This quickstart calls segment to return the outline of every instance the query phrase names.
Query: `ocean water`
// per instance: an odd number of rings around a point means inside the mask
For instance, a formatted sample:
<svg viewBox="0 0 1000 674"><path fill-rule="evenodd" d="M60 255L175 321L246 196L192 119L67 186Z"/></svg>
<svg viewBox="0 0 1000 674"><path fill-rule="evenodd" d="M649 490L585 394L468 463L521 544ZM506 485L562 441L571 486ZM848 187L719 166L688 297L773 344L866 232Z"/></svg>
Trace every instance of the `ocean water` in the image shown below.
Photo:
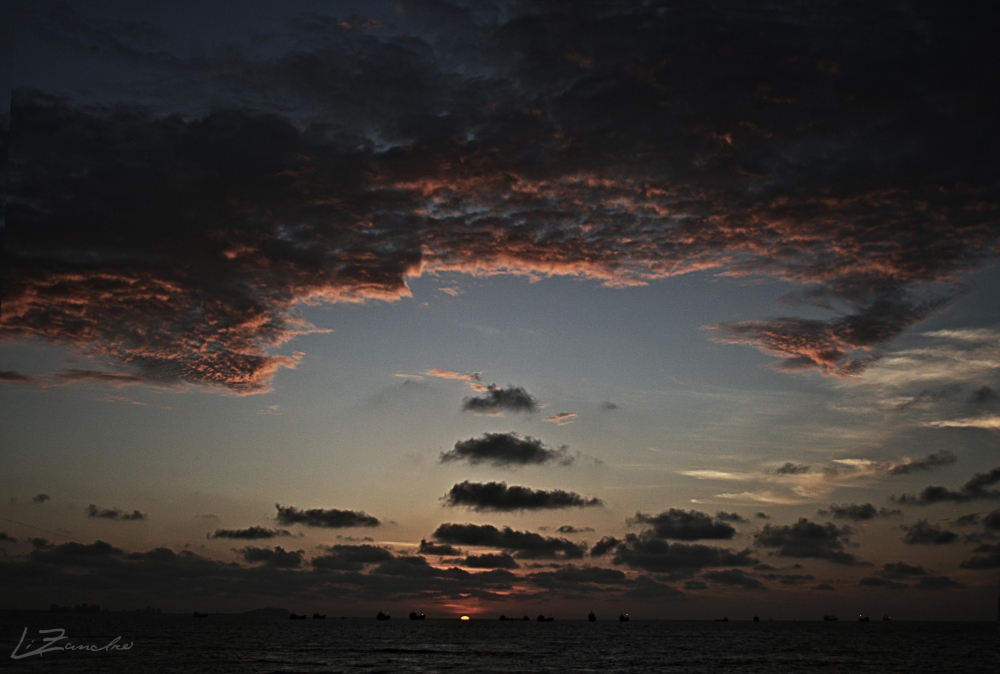
<svg viewBox="0 0 1000 674"><path fill-rule="evenodd" d="M286 618L217 615L196 619L190 616L111 613L88 615L35 612L0 612L0 670L14 672L270 673L371 672L463 672L490 673L544 672L795 673L992 673L997 671L997 623L870 622L732 622L669 621L561 620L551 623L487 620L378 621L360 618L291 621ZM49 652L16 659L10 657L27 629L19 654L44 645L41 639L59 633L38 634L47 629L65 629L65 644L103 646L119 636L118 645L132 644L130 650Z"/></svg>

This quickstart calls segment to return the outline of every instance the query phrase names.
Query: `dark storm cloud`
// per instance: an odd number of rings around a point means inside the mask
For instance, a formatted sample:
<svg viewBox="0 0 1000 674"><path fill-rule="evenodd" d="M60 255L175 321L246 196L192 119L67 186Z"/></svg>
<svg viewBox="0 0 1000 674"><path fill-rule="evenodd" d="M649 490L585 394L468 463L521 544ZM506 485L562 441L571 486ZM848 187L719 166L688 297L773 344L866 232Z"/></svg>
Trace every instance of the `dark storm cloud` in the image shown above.
<svg viewBox="0 0 1000 674"><path fill-rule="evenodd" d="M601 540L591 551L591 556L599 556L613 552L612 561L616 564L623 564L634 568L663 573L686 573L703 568L725 566L750 566L759 562L751 556L749 549L736 552L726 549L699 544L670 543L658 536L650 529L638 534L628 534L620 540L609 537Z"/></svg>
<svg viewBox="0 0 1000 674"><path fill-rule="evenodd" d="M508 411L530 413L537 412L539 408L537 401L522 387L513 385L503 388L490 384L481 395L463 398L463 410L477 413L496 414Z"/></svg>
<svg viewBox="0 0 1000 674"><path fill-rule="evenodd" d="M518 562L508 553L489 553L477 555L469 555L460 561L461 565L470 568L482 568L493 569L497 568L508 569L520 568Z"/></svg>
<svg viewBox="0 0 1000 674"><path fill-rule="evenodd" d="M36 503L44 503L52 499L48 493L39 493L32 497L32 501Z"/></svg>
<svg viewBox="0 0 1000 674"><path fill-rule="evenodd" d="M922 459L895 465L888 472L893 475L907 474L920 471L926 471L953 464L958 460L951 452L942 449L941 451L933 453Z"/></svg>
<svg viewBox="0 0 1000 674"><path fill-rule="evenodd" d="M480 437L457 442L453 449L440 455L440 462L465 461L472 465L487 463L500 467L539 464L554 462L564 465L572 463L573 459L565 446L555 449L546 446L539 440L529 436L523 438L512 433L487 433Z"/></svg>
<svg viewBox="0 0 1000 674"><path fill-rule="evenodd" d="M803 464L795 464L791 462L787 462L774 471L775 473L781 475L793 475L804 474L810 472L811 468L809 465Z"/></svg>
<svg viewBox="0 0 1000 674"><path fill-rule="evenodd" d="M302 564L304 551L287 551L278 545L273 548L262 548L250 546L238 550L242 557L248 563L262 563L274 568L299 568Z"/></svg>
<svg viewBox="0 0 1000 674"><path fill-rule="evenodd" d="M380 546L365 544L359 545L337 545L325 547L326 554L312 558L311 563L314 568L320 569L354 571L360 571L367 565L379 563L390 560L394 557L390 551Z"/></svg>
<svg viewBox="0 0 1000 674"><path fill-rule="evenodd" d="M969 559L962 561L959 565L961 569L979 570L1000 568L1000 544L982 544L972 551L979 554Z"/></svg>
<svg viewBox="0 0 1000 674"><path fill-rule="evenodd" d="M817 511L819 515L826 517L827 516L837 519L844 519L854 521L864 521L871 520L877 517L888 517L902 515L901 511L897 509L890 510L885 508L876 509L875 506L869 503L863 504L831 504L830 509Z"/></svg>
<svg viewBox="0 0 1000 674"><path fill-rule="evenodd" d="M941 529L939 526L929 524L928 520L924 519L917 522L909 526L905 525L901 528L906 532L905 536L901 539L904 543L912 545L942 545L952 543L957 540L958 536L953 532Z"/></svg>
<svg viewBox="0 0 1000 674"><path fill-rule="evenodd" d="M858 563L857 558L844 550L845 544L849 542L849 536L853 531L848 527L838 527L830 523L823 525L811 521L805 518L800 518L794 525L765 525L762 531L755 534L755 544L760 547L776 549L775 554L785 557L823 559L837 564L854 565Z"/></svg>
<svg viewBox="0 0 1000 674"><path fill-rule="evenodd" d="M73 346L153 385L196 384L245 394L267 391L276 372L299 361L274 349L312 329L295 311L304 304L408 297L407 276L446 271L476 274L569 275L624 287L706 268L735 276L761 275L801 284L804 300L832 314L826 319L784 316L712 326L719 341L751 345L779 358L783 369L847 376L861 372L887 342L942 304L927 288L946 288L996 252L998 187L991 74L998 68L989 25L966 6L917 2L903 15L853 3L834 3L821 20L809 6L733 14L732 7L684 1L664 11L654 5L579 5L563 12L520 6L447 7L412 29L316 15L273 30L266 56L242 48L190 55L154 40L129 40L66 11L31 5L29 29L71 58L78 51L114 69L127 66L138 83L121 93L102 83L89 107L24 89L12 93L2 327L8 337L41 339ZM146 91L151 109L121 104Z"/></svg>
<svg viewBox="0 0 1000 674"><path fill-rule="evenodd" d="M439 526L432 535L435 540L449 544L488 547L514 552L514 556L520 559L570 559L582 557L586 549L585 544L578 544L564 538L545 537L533 532L514 530L506 526L500 529L492 525L460 524L445 523Z"/></svg>
<svg viewBox="0 0 1000 674"><path fill-rule="evenodd" d="M463 506L478 511L491 511L508 512L522 510L558 509L574 507L586 507L603 506L602 500L596 498L586 498L576 493L562 490L537 490L517 485L508 487L505 482L474 483L465 481L453 486L444 498L445 504L452 507Z"/></svg>
<svg viewBox="0 0 1000 674"><path fill-rule="evenodd" d="M323 509L317 508L304 510L291 506L283 506L275 503L278 513L275 519L280 523L288 525L297 524L303 524L307 526L331 528L375 527L381 524L380 520L361 511L357 511L334 509Z"/></svg>
<svg viewBox="0 0 1000 674"><path fill-rule="evenodd" d="M707 539L724 540L732 539L736 532L734 528L725 521L714 520L707 514L696 510L686 511L672 508L655 516L637 512L635 517L627 519L628 525L643 524L650 524L656 535L662 538L687 541Z"/></svg>
<svg viewBox="0 0 1000 674"><path fill-rule="evenodd" d="M767 590L766 586L754 577L746 575L741 569L730 569L724 570L706 572L702 574L702 578L716 584L724 585L734 587L742 587L746 589L750 589Z"/></svg>
<svg viewBox="0 0 1000 674"><path fill-rule="evenodd" d="M131 521L145 520L148 516L138 510L134 510L130 513L117 508L104 508L91 504L87 508L87 516L91 518Z"/></svg>
<svg viewBox="0 0 1000 674"><path fill-rule="evenodd" d="M282 529L273 529L257 526L253 526L243 529L216 529L212 534L208 535L209 538L218 539L269 539L277 537L284 537L293 535L289 531Z"/></svg>
<svg viewBox="0 0 1000 674"><path fill-rule="evenodd" d="M456 556L463 554L461 550L450 545L430 542L422 539L419 546L418 552L425 555Z"/></svg>
<svg viewBox="0 0 1000 674"><path fill-rule="evenodd" d="M1000 500L1000 490L992 489L986 489L1000 482L1000 468L995 468L986 473L977 473L958 490L950 490L942 486L928 486L917 495L907 494L892 497L893 501L906 505L928 505L943 502L966 502L976 500Z"/></svg>

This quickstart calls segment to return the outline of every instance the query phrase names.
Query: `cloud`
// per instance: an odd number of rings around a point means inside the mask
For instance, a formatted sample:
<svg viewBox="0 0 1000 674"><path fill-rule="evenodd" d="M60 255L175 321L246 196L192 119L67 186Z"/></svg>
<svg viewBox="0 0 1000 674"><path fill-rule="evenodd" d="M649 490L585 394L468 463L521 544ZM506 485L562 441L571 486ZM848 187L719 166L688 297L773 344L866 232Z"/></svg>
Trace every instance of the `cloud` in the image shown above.
<svg viewBox="0 0 1000 674"><path fill-rule="evenodd" d="M532 585L551 590L570 591L584 588L591 591L595 586L622 586L627 584L629 580L625 573L619 570L593 566L578 567L572 564L568 564L553 571L536 572L527 575L527 579Z"/></svg>
<svg viewBox="0 0 1000 674"><path fill-rule="evenodd" d="M983 404L994 401L998 397L994 389L986 385L985 385L972 392L968 401L975 404Z"/></svg>
<svg viewBox="0 0 1000 674"><path fill-rule="evenodd" d="M492 525L458 524L446 523L440 525L431 536L436 540L443 543L494 548L514 552L514 556L520 559L572 559L582 557L586 548L585 544L578 544L564 538L545 537L533 532L514 530L505 525L502 530Z"/></svg>
<svg viewBox="0 0 1000 674"><path fill-rule="evenodd" d="M301 566L304 552L302 550L294 551L287 551L279 546L272 548L262 548L250 546L238 550L242 557L247 563L259 563L263 562L267 566L275 568L297 568Z"/></svg>
<svg viewBox="0 0 1000 674"><path fill-rule="evenodd" d="M615 403L608 401L602 401L600 404L600 409L607 411L613 411L619 409L619 405Z"/></svg>
<svg viewBox="0 0 1000 674"><path fill-rule="evenodd" d="M568 466L573 460L565 446L555 449L547 446L539 440L529 436L522 438L515 433L486 433L482 437L456 442L453 449L440 455L440 462L465 461L472 465L487 463L499 467L539 464L554 462Z"/></svg>
<svg viewBox="0 0 1000 674"><path fill-rule="evenodd" d="M477 372L471 373L461 373L442 369L432 368L423 372L424 375L441 378L461 380L468 382L479 382L481 373Z"/></svg>
<svg viewBox="0 0 1000 674"><path fill-rule="evenodd" d="M832 517L835 519L844 519L852 521L864 521L871 520L877 517L888 517L900 515L903 513L897 509L890 510L885 508L876 509L870 502L864 504L831 504L830 509L817 511L819 515Z"/></svg>
<svg viewBox="0 0 1000 674"><path fill-rule="evenodd" d="M0 370L0 382L14 384L37 385L35 386L43 385L43 382L33 377L10 370Z"/></svg>
<svg viewBox="0 0 1000 674"><path fill-rule="evenodd" d="M426 555L453 556L458 556L463 554L461 550L450 545L430 542L422 539L419 545L418 553Z"/></svg>
<svg viewBox="0 0 1000 674"><path fill-rule="evenodd" d="M946 576L927 576L920 579L920 581L913 586L917 589L926 590L937 590L962 589L966 586L951 579Z"/></svg>
<svg viewBox="0 0 1000 674"><path fill-rule="evenodd" d="M898 562L896 563L888 563L884 564L883 569L879 574L888 578L907 578L915 576L921 576L926 575L926 571L922 566L916 565L911 565L904 562Z"/></svg>
<svg viewBox="0 0 1000 674"><path fill-rule="evenodd" d="M809 465L803 464L795 464L791 462L787 462L783 465L774 471L779 475L795 475L804 474L810 472L811 468Z"/></svg>
<svg viewBox="0 0 1000 674"><path fill-rule="evenodd" d="M911 545L941 545L951 543L956 541L958 537L954 532L943 530L938 526L929 524L926 518L911 525L900 527L907 533L901 540L905 543Z"/></svg>
<svg viewBox="0 0 1000 674"><path fill-rule="evenodd" d="M572 534L581 533L592 532L595 530L591 527L578 527L571 525L563 525L557 528L557 533L568 534Z"/></svg>
<svg viewBox="0 0 1000 674"><path fill-rule="evenodd" d="M907 474L920 471L926 471L953 464L958 460L950 451L942 450L938 452L929 454L926 458L894 465L888 472L893 475Z"/></svg>
<svg viewBox="0 0 1000 674"><path fill-rule="evenodd" d="M273 529L257 526L253 526L243 529L217 529L207 537L214 539L246 539L250 540L261 539L269 539L279 537L285 537L293 535L289 531L282 529Z"/></svg>
<svg viewBox="0 0 1000 674"><path fill-rule="evenodd" d="M138 521L147 519L147 515L138 510L134 510L130 513L117 508L102 508L90 503L87 509L87 516L93 518L129 521Z"/></svg>
<svg viewBox="0 0 1000 674"><path fill-rule="evenodd" d="M770 519L770 516L763 512L756 512L754 516L759 519Z"/></svg>
<svg viewBox="0 0 1000 674"><path fill-rule="evenodd" d="M710 571L702 574L702 578L714 583L731 587L741 587L745 589L767 590L766 586L754 577L746 575L741 569L730 569L728 570Z"/></svg>
<svg viewBox="0 0 1000 674"><path fill-rule="evenodd" d="M784 574L770 573L763 576L766 580L776 580L783 585L798 585L815 580L814 576L807 574Z"/></svg>
<svg viewBox="0 0 1000 674"><path fill-rule="evenodd" d="M594 545L589 552L590 556L595 557L599 557L607 554L618 546L622 541L616 537L610 536L605 536Z"/></svg>
<svg viewBox="0 0 1000 674"><path fill-rule="evenodd" d="M783 358L785 368L845 375L859 372L886 343L937 305L924 289L936 282L956 281L996 251L991 110L979 103L989 78L967 68L989 31L952 7L913 40L910 21L887 25L864 10L823 23L798 6L783 12L746 12L734 23L725 8L702 4L685 8L685 22L656 6L587 6L555 17L522 5L495 12L455 9L418 22L371 27L333 17L300 18L266 36L270 49L188 54L175 47L132 44L72 13L32 12L31 31L73 56L78 51L110 68L130 67L127 90L102 81L95 104L77 104L37 92L12 92L11 180L7 210L3 327L9 334L69 344L150 382L182 382L246 394L268 389L275 373L296 361L276 350L309 328L295 311L305 304L409 297L408 277L448 272L476 275L571 276L621 288L703 269L734 276L764 276L800 285L803 297L830 319L783 317L716 326L721 338L750 344ZM897 46L892 60L872 57L885 43Z"/></svg>
<svg viewBox="0 0 1000 674"><path fill-rule="evenodd" d="M602 501L596 497L588 499L576 493L562 490L536 490L516 485L509 488L505 482L474 483L465 481L453 486L444 498L446 505L454 507L463 506L478 511L491 511L508 512L520 510L535 510L603 506Z"/></svg>
<svg viewBox="0 0 1000 674"><path fill-rule="evenodd" d="M986 473L977 473L957 491L951 490L941 486L929 486L916 495L909 495L891 496L892 501L906 505L928 505L943 502L966 502L976 500L995 500L1000 499L1000 491L986 489L1000 482L1000 468L995 468Z"/></svg>
<svg viewBox="0 0 1000 674"><path fill-rule="evenodd" d="M495 568L510 569L519 568L519 565L513 557L505 552L503 553L489 553L477 555L469 555L460 561L462 566L473 568L486 568L491 569Z"/></svg>
<svg viewBox="0 0 1000 674"><path fill-rule="evenodd" d="M380 520L361 511L357 511L333 509L315 509L302 510L292 506L284 506L275 503L278 513L275 520L284 525L301 524L314 527L337 528L366 527L376 527L381 524Z"/></svg>
<svg viewBox="0 0 1000 674"><path fill-rule="evenodd" d="M575 413L564 412L543 418L542 421L547 422L554 423L559 426L562 426L572 422L577 416Z"/></svg>
<svg viewBox="0 0 1000 674"><path fill-rule="evenodd" d="M0 542L5 542L16 543L18 539L14 538L5 532L0 532Z"/></svg>
<svg viewBox="0 0 1000 674"><path fill-rule="evenodd" d="M719 511L716 513L716 517L719 521L738 523L747 523L750 521L739 514L734 512Z"/></svg>
<svg viewBox="0 0 1000 674"><path fill-rule="evenodd" d="M996 531L1000 531L1000 509L995 509L982 518L982 523L987 530Z"/></svg>
<svg viewBox="0 0 1000 674"><path fill-rule="evenodd" d="M1000 544L982 544L973 551L979 554L967 560L962 561L958 567L962 569L977 570L996 569L1000 568Z"/></svg>
<svg viewBox="0 0 1000 674"><path fill-rule="evenodd" d="M393 558L392 552L382 547L368 544L359 545L337 545L325 547L327 554L312 558L311 565L317 569L352 571L359 571L368 565L384 562Z"/></svg>
<svg viewBox="0 0 1000 674"><path fill-rule="evenodd" d="M44 503L52 499L48 493L39 493L32 497L32 501L36 503Z"/></svg>
<svg viewBox="0 0 1000 674"><path fill-rule="evenodd" d="M607 549L614 552L612 562L656 573L685 573L708 567L735 566L751 566L759 561L753 558L749 549L735 552L731 550L702 544L670 543L657 536L650 529L639 534L629 534L609 548L609 540L600 541L591 552L592 556Z"/></svg>
<svg viewBox="0 0 1000 674"><path fill-rule="evenodd" d="M725 521L714 520L707 514L696 510L686 511L672 508L654 516L638 512L635 516L627 520L628 525L643 524L652 524L652 530L659 537L667 539L688 541L705 539L726 540L732 539L736 532L732 526Z"/></svg>
<svg viewBox="0 0 1000 674"><path fill-rule="evenodd" d="M471 396L463 399L462 410L482 414L501 415L504 411L531 413L537 412L539 408L538 403L523 387L513 385L503 388L493 385L488 385L481 396Z"/></svg>
<svg viewBox="0 0 1000 674"><path fill-rule="evenodd" d="M910 587L910 585L880 577L872 576L864 577L859 580L858 585L862 587L874 587L888 589L905 589Z"/></svg>
<svg viewBox="0 0 1000 674"><path fill-rule="evenodd" d="M755 544L760 547L775 549L778 556L797 558L816 558L844 565L854 565L858 563L857 558L844 550L845 544L849 542L849 536L853 531L848 527L838 527L832 524L822 525L800 517L794 525L774 525L766 524L762 530L754 535Z"/></svg>

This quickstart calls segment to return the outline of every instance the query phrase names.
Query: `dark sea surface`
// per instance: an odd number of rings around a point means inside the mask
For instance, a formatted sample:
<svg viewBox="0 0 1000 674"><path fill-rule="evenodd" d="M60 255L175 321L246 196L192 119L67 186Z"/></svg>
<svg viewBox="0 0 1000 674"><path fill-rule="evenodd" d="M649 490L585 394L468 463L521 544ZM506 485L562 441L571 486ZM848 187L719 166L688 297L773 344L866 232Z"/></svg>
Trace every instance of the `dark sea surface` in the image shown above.
<svg viewBox="0 0 1000 674"><path fill-rule="evenodd" d="M485 673L556 672L800 673L992 673L997 671L997 623L857 622L748 622L653 621L561 620L552 623L488 620L379 621L359 618L291 621L286 618L216 615L197 619L186 616L110 613L92 615L33 612L0 612L0 670L15 672L132 672L169 673L468 672ZM28 633L18 653L43 645L38 630L61 628L68 639L58 643L102 646L120 636L119 645L131 643L131 650L107 652L64 651L11 659L25 628Z"/></svg>

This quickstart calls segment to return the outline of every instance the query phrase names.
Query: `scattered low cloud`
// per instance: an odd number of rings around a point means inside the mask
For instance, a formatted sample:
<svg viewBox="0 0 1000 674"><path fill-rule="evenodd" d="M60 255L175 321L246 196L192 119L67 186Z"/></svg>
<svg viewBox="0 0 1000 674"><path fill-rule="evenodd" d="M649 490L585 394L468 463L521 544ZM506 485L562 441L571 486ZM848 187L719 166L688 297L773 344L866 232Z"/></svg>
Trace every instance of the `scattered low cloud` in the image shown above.
<svg viewBox="0 0 1000 674"><path fill-rule="evenodd" d="M259 526L253 526L243 529L225 529L221 528L217 529L206 537L213 539L245 539L249 540L268 539L292 536L291 532L283 529L271 529Z"/></svg>
<svg viewBox="0 0 1000 674"><path fill-rule="evenodd" d="M838 527L832 524L819 524L804 518L800 518L794 525L776 525L766 524L761 532L754 534L755 544L759 547L775 549L774 554L784 557L822 559L833 563L852 566L859 562L854 555L844 550L852 530L848 527Z"/></svg>
<svg viewBox="0 0 1000 674"><path fill-rule="evenodd" d="M450 544L495 548L511 552L519 559L572 559L582 557L586 548L584 544L578 544L564 538L546 537L533 532L515 530L506 526L500 529L492 525L460 524L445 523L439 526L431 536L437 541Z"/></svg>
<svg viewBox="0 0 1000 674"><path fill-rule="evenodd" d="M36 503L44 503L50 501L51 499L50 495L46 493L39 493L32 497L32 501Z"/></svg>
<svg viewBox="0 0 1000 674"><path fill-rule="evenodd" d="M453 486L444 498L445 504L452 507L463 506L478 511L489 511L508 512L522 510L537 510L603 506L602 501L596 497L588 498L575 493L562 490L537 490L517 485L508 487L505 482L472 483L468 480Z"/></svg>
<svg viewBox="0 0 1000 674"><path fill-rule="evenodd" d="M451 545L447 544L431 542L422 539L418 548L419 554L445 556L458 556L464 554L461 550Z"/></svg>
<svg viewBox="0 0 1000 674"><path fill-rule="evenodd" d="M905 525L901 527L906 533L902 540L905 543L909 545L942 545L952 543L958 539L958 535L953 532L941 529L939 526L930 524L925 518L911 525Z"/></svg>
<svg viewBox="0 0 1000 674"><path fill-rule="evenodd" d="M716 519L723 522L742 523L747 523L750 521L739 514L734 512L718 511L716 514Z"/></svg>
<svg viewBox="0 0 1000 674"><path fill-rule="evenodd" d="M543 418L542 421L557 424L555 425L562 426L571 423L573 419L577 418L576 413L563 412Z"/></svg>
<svg viewBox="0 0 1000 674"><path fill-rule="evenodd" d="M276 521L284 525L300 524L313 527L336 528L367 527L375 527L381 524L380 520L361 511L357 511L334 509L323 509L317 508L304 510L291 506L283 506L276 503L277 512Z"/></svg>
<svg viewBox="0 0 1000 674"><path fill-rule="evenodd" d="M940 590L963 589L967 586L955 581L946 576L927 576L920 579L914 586L918 590Z"/></svg>
<svg viewBox="0 0 1000 674"><path fill-rule="evenodd" d="M619 405L613 402L607 401L602 401L599 406L602 410L609 411L613 411L619 409Z"/></svg>
<svg viewBox="0 0 1000 674"><path fill-rule="evenodd" d="M953 464L958 460L950 451L942 450L931 454L923 459L915 460L897 464L888 470L889 474L896 475L909 474L914 472L931 470Z"/></svg>
<svg viewBox="0 0 1000 674"><path fill-rule="evenodd" d="M139 521L147 519L147 515L138 510L134 510L130 513L117 508L104 508L91 504L87 508L87 516L91 518L128 521Z"/></svg>
<svg viewBox="0 0 1000 674"><path fill-rule="evenodd" d="M1000 544L982 544L973 550L975 556L961 562L959 566L962 569L977 570L1000 569Z"/></svg>
<svg viewBox="0 0 1000 674"><path fill-rule="evenodd" d="M499 467L506 467L543 464L552 462L568 466L575 458L570 455L566 446L554 449L546 445L539 440L530 436L521 437L514 432L509 433L487 433L480 437L457 442L452 450L442 453L439 459L441 463L460 461L465 461L472 465L486 463Z"/></svg>
<svg viewBox="0 0 1000 674"><path fill-rule="evenodd" d="M649 515L638 511L634 517L627 519L628 525L644 524L653 525L651 530L657 536L665 539L689 541L710 539L719 540L731 540L737 531L726 521L718 519L713 520L711 516L706 513L694 510L688 511L672 508L657 515Z"/></svg>
<svg viewBox="0 0 1000 674"><path fill-rule="evenodd" d="M502 553L489 553L477 555L469 555L460 561L462 566L470 568L483 568L492 569L496 568L509 569L514 569L520 566L517 562L510 554L504 552Z"/></svg>
<svg viewBox="0 0 1000 674"><path fill-rule="evenodd" d="M927 573L923 566L917 565L912 565L905 562L897 562L895 563L888 563L884 564L883 568L879 573L883 576L889 578L910 578L916 576L923 576Z"/></svg>
<svg viewBox="0 0 1000 674"><path fill-rule="evenodd" d="M595 530L591 527L578 527L571 525L563 525L557 528L557 533L568 534L574 534L581 533L592 532Z"/></svg>
<svg viewBox="0 0 1000 674"><path fill-rule="evenodd" d="M748 575L740 569L730 569L728 570L709 571L702 574L702 578L716 584L732 587L741 587L745 589L766 590L766 586L757 579Z"/></svg>
<svg viewBox="0 0 1000 674"><path fill-rule="evenodd" d="M701 544L677 543L670 543L658 536L651 529L637 534L628 534L621 540L610 538L602 539L590 552L591 556L601 556L613 552L612 562L656 573L687 573L704 568L728 566L751 566L760 561L752 557L750 549L738 551Z"/></svg>
<svg viewBox="0 0 1000 674"><path fill-rule="evenodd" d="M463 373L435 368L431 368L423 372L424 375L429 376L448 379L460 380L472 383L473 382L477 383L480 382L481 373L477 372L469 373Z"/></svg>
<svg viewBox="0 0 1000 674"><path fill-rule="evenodd" d="M897 509L888 509L884 507L877 509L871 503L857 504L831 504L829 510L820 510L816 512L821 516L837 519L843 519L857 522L871 520L877 517L889 517L902 515L902 511Z"/></svg>
<svg viewBox="0 0 1000 674"><path fill-rule="evenodd" d="M787 462L775 470L775 473L779 475L798 475L808 473L811 471L811 466L804 464L795 464L791 462Z"/></svg>
<svg viewBox="0 0 1000 674"><path fill-rule="evenodd" d="M18 539L11 536L5 532L0 532L0 542L16 543Z"/></svg>
<svg viewBox="0 0 1000 674"><path fill-rule="evenodd" d="M524 413L533 413L539 411L539 403L523 387L511 385L505 388L494 385L488 385L480 396L471 396L463 399L462 410L480 414L501 415L505 412Z"/></svg>
<svg viewBox="0 0 1000 674"><path fill-rule="evenodd" d="M894 502L906 505L929 505L944 502L965 502L977 500L1000 500L1000 490L992 489L986 489L1000 482L1000 468L995 468L986 473L977 473L968 481L957 490L950 490L942 486L928 486L917 495L907 494L891 497Z"/></svg>
<svg viewBox="0 0 1000 674"><path fill-rule="evenodd" d="M263 563L267 566L274 568L299 568L302 564L304 551L300 550L294 551L287 551L279 546L272 548L263 548L248 546L238 551L246 563Z"/></svg>
<svg viewBox="0 0 1000 674"><path fill-rule="evenodd" d="M316 569L347 571L359 571L367 566L391 560L393 556L391 552L383 547L369 544L361 544L359 545L342 545L324 546L325 554L313 557L310 563Z"/></svg>

